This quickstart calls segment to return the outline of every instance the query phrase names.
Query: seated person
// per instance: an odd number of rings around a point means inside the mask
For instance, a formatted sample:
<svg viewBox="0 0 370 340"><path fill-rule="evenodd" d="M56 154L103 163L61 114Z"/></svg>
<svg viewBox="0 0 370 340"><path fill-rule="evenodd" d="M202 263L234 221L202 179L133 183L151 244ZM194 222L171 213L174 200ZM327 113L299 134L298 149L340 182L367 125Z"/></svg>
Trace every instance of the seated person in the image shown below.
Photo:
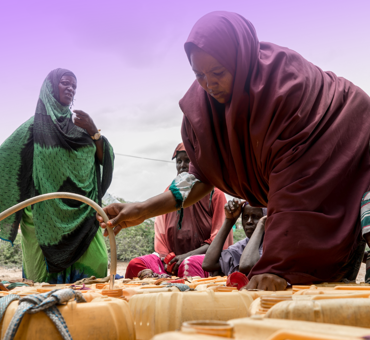
<svg viewBox="0 0 370 340"><path fill-rule="evenodd" d="M176 263L169 274L181 276L185 276L185 271L186 267L183 261L190 256L205 253L220 229L224 219L224 206L226 202L225 195L219 190L216 187L212 192L195 204L189 207L164 215L157 217L155 221L155 253L139 257L131 260L126 270L125 278L130 278L137 277L139 272L145 269L150 269L155 273L161 275L166 273L166 267L163 261L164 257L172 252L176 255L169 264ZM189 171L189 167L190 161L185 150L184 146L181 142L175 150L172 159L176 158L176 162L177 174ZM224 244L220 247L226 249L233 243L233 236L231 228L224 240ZM201 268L201 261L198 267L199 271L186 276L200 276L204 277L204 272Z"/></svg>
<svg viewBox="0 0 370 340"><path fill-rule="evenodd" d="M208 272L216 272L228 275L236 271L240 271L247 275L251 269L257 262L260 258L262 254L262 241L264 233L264 228L267 212L267 208L257 208L251 207L247 202L242 205L239 199L234 199L225 204L225 220L219 232L208 249L203 262L202 269ZM222 246L228 234L237 220L242 212L242 224L246 238L232 245L227 250L222 250Z"/></svg>

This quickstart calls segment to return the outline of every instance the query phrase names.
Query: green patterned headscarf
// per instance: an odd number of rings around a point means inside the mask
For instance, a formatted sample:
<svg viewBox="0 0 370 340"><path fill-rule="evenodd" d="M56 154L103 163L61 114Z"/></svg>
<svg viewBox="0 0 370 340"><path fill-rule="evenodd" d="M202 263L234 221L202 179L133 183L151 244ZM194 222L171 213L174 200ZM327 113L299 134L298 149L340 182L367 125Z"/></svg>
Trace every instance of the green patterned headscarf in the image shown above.
<svg viewBox="0 0 370 340"><path fill-rule="evenodd" d="M73 124L70 108L59 103L59 94L58 87L61 77L66 74L74 76L72 72L64 69L56 69L49 73L42 86L35 115L17 129L0 147L0 212L28 198L42 194L54 192L70 192L84 195L101 205L101 198L109 187L112 177L114 157L113 150L108 141L103 136L104 146L103 166L101 166L95 156L96 150L95 144L86 131ZM94 210L89 206L78 201L63 199L56 199L35 204L32 210L37 239L45 257L49 272L59 272L69 267L80 258L87 249L95 235L99 227ZM23 213L19 212L0 222L0 238L12 242L16 239L19 224Z"/></svg>

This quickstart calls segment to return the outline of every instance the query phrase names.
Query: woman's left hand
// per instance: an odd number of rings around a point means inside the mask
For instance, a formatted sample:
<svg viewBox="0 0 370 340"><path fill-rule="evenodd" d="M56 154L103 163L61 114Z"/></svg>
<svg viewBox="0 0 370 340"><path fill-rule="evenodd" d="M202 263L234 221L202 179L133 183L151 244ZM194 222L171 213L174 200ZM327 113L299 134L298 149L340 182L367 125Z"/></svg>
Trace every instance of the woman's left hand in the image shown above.
<svg viewBox="0 0 370 340"><path fill-rule="evenodd" d="M172 259L169 263L170 264L176 262L175 266L173 268L172 274L175 274L176 276L179 267L181 264L189 255L185 254L181 255L178 255Z"/></svg>
<svg viewBox="0 0 370 340"><path fill-rule="evenodd" d="M272 274L265 273L265 274L256 275L252 277L252 278L246 287L247 290L252 289L271 291L285 290L287 286L287 281L284 279L276 275Z"/></svg>
<svg viewBox="0 0 370 340"><path fill-rule="evenodd" d="M81 110L74 110L72 111L76 114L76 118L74 122L75 125L80 127L86 130L89 135L92 136L98 132L98 130L95 125L93 120L92 119L88 114Z"/></svg>

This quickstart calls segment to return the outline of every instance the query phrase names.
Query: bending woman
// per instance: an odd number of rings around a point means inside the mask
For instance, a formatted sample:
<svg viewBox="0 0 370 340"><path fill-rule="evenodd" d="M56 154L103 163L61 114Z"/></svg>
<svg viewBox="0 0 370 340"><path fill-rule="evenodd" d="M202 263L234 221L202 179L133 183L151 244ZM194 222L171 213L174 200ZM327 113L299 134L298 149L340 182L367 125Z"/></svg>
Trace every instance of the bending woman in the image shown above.
<svg viewBox="0 0 370 340"><path fill-rule="evenodd" d="M84 195L101 205L101 198L111 183L114 157L113 150L106 138L100 136L92 119L82 111L76 110L75 124L72 120L72 113L69 108L73 101L77 85L76 75L66 69L57 69L50 72L43 83L36 109L35 115L17 129L0 147L0 212L31 197L52 192L69 192ZM13 243L17 235L19 223L22 231L23 276L36 282L67 283L91 276L102 277L107 276L107 250L93 208L75 200L57 199L38 203L19 212L0 222L0 238Z"/></svg>
<svg viewBox="0 0 370 340"><path fill-rule="evenodd" d="M182 138L191 163L189 174L176 179L172 190L141 203L111 206L105 209L112 219L109 225L119 229L137 224L149 217L169 212L195 203L215 187L235 197L244 198L253 206L268 207L263 255L250 273L248 288L267 289L284 289L287 284L306 284L325 281L355 280L364 252L359 213L362 198L369 189L370 175L369 141L370 135L370 98L366 93L349 81L330 72L325 72L292 50L259 40L252 24L240 15L226 12L213 12L203 17L195 24L185 45L185 49L196 79L180 103L184 116L182 126Z"/></svg>

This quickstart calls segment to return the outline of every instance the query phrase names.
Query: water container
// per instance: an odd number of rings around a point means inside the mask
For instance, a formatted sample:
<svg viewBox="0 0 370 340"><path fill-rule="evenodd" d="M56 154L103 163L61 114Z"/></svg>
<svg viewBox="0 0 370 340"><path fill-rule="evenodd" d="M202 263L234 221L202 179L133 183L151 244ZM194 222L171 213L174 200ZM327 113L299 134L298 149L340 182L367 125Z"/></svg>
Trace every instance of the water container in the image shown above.
<svg viewBox="0 0 370 340"><path fill-rule="evenodd" d="M294 292L298 290L314 288L315 290L315 287L319 289L325 288L326 289L333 289L337 287L364 287L368 289L370 289L370 284L363 282L355 284L351 283L335 282L324 282L324 283L312 285L293 285L292 288Z"/></svg>
<svg viewBox="0 0 370 340"><path fill-rule="evenodd" d="M370 309L370 298L348 298L342 299L338 299L321 299L323 300L314 299L296 300L281 302L272 307L266 314L266 318L284 319L293 320L301 320L322 323L327 323L360 327L370 328L370 323L368 317Z"/></svg>
<svg viewBox="0 0 370 340"><path fill-rule="evenodd" d="M134 295L130 300L129 304L134 320L137 338L143 340L150 339L156 334L170 331L179 330L183 322L188 321L211 320L227 321L234 318L249 316L249 307L253 299L246 291L238 292L216 293L213 291L204 291L202 292L189 292L159 293Z"/></svg>
<svg viewBox="0 0 370 340"><path fill-rule="evenodd" d="M223 321L218 321L214 320L212 321L207 320L203 321L192 321L184 322L181 327L181 331L187 333L191 333L195 332L198 334L209 335L227 338L233 338L233 327L230 323Z"/></svg>
<svg viewBox="0 0 370 340"><path fill-rule="evenodd" d="M286 295L275 294L272 294L268 295L263 295L258 298L254 300L249 309L251 315L264 315L275 305L283 301L292 300L292 295L284 294Z"/></svg>
<svg viewBox="0 0 370 340"><path fill-rule="evenodd" d="M87 302L90 302L96 298L101 297L101 294L93 291L87 291L83 293L82 292L83 296Z"/></svg>
<svg viewBox="0 0 370 340"><path fill-rule="evenodd" d="M93 302L83 303L76 303L76 301L70 301L65 305L57 306L65 320L72 338L75 340L83 339L96 340L104 339L135 340L135 331L133 322L128 303L119 299L102 297L91 300ZM35 314L25 314L22 320L14 340L18 340L35 339L39 340L62 339L54 324L44 312L40 312ZM2 326L0 330L0 339L3 339L7 328L18 306L18 301L14 301L9 306L3 318Z"/></svg>
<svg viewBox="0 0 370 340"><path fill-rule="evenodd" d="M198 334L194 331L195 332L168 332L162 333L153 337L152 340L221 340L222 338L215 336L204 335Z"/></svg>
<svg viewBox="0 0 370 340"><path fill-rule="evenodd" d="M249 311L251 316L258 315L260 314L259 309L260 311L260 299L259 297L255 299L252 303L249 308Z"/></svg>
<svg viewBox="0 0 370 340"><path fill-rule="evenodd" d="M190 288L195 289L200 285L209 284L213 284L226 285L227 277L223 277L217 276L216 277L212 277L204 278L193 280L188 284Z"/></svg>
<svg viewBox="0 0 370 340"><path fill-rule="evenodd" d="M339 290L356 291L369 291L370 293L370 286L361 286L355 285L357 286L338 286L334 287L334 290Z"/></svg>
<svg viewBox="0 0 370 340"><path fill-rule="evenodd" d="M237 340L281 340L285 339L296 340L307 340L311 339L316 340L328 340L341 339L339 340L361 339L365 336L370 335L369 329L365 328L353 327L328 324L322 324L300 321L269 319L258 317L252 318L243 318L228 321L234 326L234 338ZM165 340L166 338L157 339L160 340Z"/></svg>
<svg viewBox="0 0 370 340"><path fill-rule="evenodd" d="M368 292L370 296L370 286L352 285L342 285L330 287L322 286L319 287L315 285L309 286L293 286L294 295L316 295L323 294L328 295L335 294L333 295L344 294L353 294L364 293Z"/></svg>

